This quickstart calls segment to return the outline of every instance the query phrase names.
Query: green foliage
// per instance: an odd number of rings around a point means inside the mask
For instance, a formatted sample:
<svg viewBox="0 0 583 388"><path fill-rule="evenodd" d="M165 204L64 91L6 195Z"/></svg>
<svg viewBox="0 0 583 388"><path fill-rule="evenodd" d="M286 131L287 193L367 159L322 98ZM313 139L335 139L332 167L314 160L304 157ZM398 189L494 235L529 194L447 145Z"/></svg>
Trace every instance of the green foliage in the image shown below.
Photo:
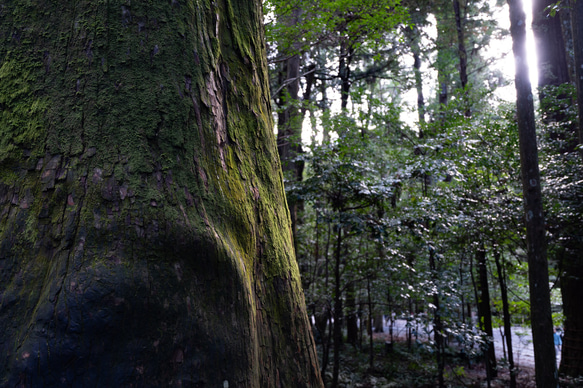
<svg viewBox="0 0 583 388"><path fill-rule="evenodd" d="M313 44L334 41L338 39L349 41L351 46L357 48L361 45L374 42L379 43L384 35L400 24L407 23L408 19L407 9L402 5L400 0L384 0L373 2L362 0L304 0L293 2L289 2L278 0L268 0L264 3L264 12L268 17L269 21L266 25L267 40L282 47L290 48L294 47L300 52L306 52ZM299 12L301 16L301 22L291 25L280 22L290 17L295 12Z"/></svg>

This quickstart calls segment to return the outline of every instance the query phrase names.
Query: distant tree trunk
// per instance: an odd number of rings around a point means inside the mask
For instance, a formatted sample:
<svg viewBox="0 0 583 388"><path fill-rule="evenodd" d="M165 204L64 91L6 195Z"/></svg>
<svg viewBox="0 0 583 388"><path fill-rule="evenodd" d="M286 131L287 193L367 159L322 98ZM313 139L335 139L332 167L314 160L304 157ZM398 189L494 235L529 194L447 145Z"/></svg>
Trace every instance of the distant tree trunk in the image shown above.
<svg viewBox="0 0 583 388"><path fill-rule="evenodd" d="M486 252L483 246L482 246L476 250L476 258L478 274L478 307L480 322L480 329L483 330L489 337L493 341L492 312L491 314L489 287L488 282L488 272L486 260ZM497 376L496 361L495 351L493 342L489 342L485 358L486 360L486 370L488 381Z"/></svg>
<svg viewBox="0 0 583 388"><path fill-rule="evenodd" d="M450 57L452 54L452 45L451 47L452 39L450 33L447 31L450 27L451 19L451 15L448 10L447 16L441 15L436 15L438 34L436 43L437 47L437 57L436 64L438 75L437 83L438 101L441 106L439 110L440 122L445 123L445 107L448 103L448 91L451 81Z"/></svg>
<svg viewBox="0 0 583 388"><path fill-rule="evenodd" d="M465 12L463 15L460 9L460 4L459 0L453 0L453 6L454 10L457 34L460 77L461 86L465 100L464 103L466 107L463 114L467 117L471 117L470 103L468 99L468 91L466 90L468 82L467 67L467 53L465 45L464 29L465 21Z"/></svg>
<svg viewBox="0 0 583 388"><path fill-rule="evenodd" d="M0 22L0 239L0 385L12 387L74 386L125 387L133 386L292 387L323 386L293 250L290 223L274 136L269 97L260 1L141 2L84 0L51 2L2 2Z"/></svg>
<svg viewBox="0 0 583 388"><path fill-rule="evenodd" d="M501 261L500 253L495 250L494 255L500 289L503 309L504 335L508 351L508 365L510 373L510 388L516 388L516 373L513 355L513 348L511 328L511 319L508 300L507 284L505 266Z"/></svg>
<svg viewBox="0 0 583 388"><path fill-rule="evenodd" d="M351 44L343 40L340 46L339 73L341 92L341 109L343 112L347 110L348 101L350 96L350 90L351 82L350 78L351 74L351 70L350 66L353 58L354 50Z"/></svg>
<svg viewBox="0 0 583 388"><path fill-rule="evenodd" d="M444 338L443 325L441 313L439 293L437 292L433 294L434 314L434 319L433 323L434 331L434 339L436 347L436 353L438 372L438 382L439 388L445 388L444 374L445 366ZM435 284L435 287L440 288L437 284L438 274L437 275L438 269L436 264L435 253L433 246L430 249L429 261L432 280Z"/></svg>
<svg viewBox="0 0 583 388"><path fill-rule="evenodd" d="M322 340L322 356L321 375L324 376L328 365L330 350L332 346L333 330L333 325L332 321L333 317L332 301L327 301L325 308L325 312L328 319L328 331L322 331L328 335ZM331 235L332 227L331 223L327 223L327 228L325 250L324 254L325 262L324 291L325 290L327 295L331 293L329 286L330 273L329 269L330 263L330 256L329 254L331 242Z"/></svg>
<svg viewBox="0 0 583 388"><path fill-rule="evenodd" d="M358 322L356 296L356 290L354 281L350 281L347 285L346 292L346 303L345 307L346 317L346 321L347 337L346 342L356 347L358 343Z"/></svg>
<svg viewBox="0 0 583 388"><path fill-rule="evenodd" d="M382 313L377 311L373 316L374 318L374 332L377 333L382 333L384 332L383 317Z"/></svg>
<svg viewBox="0 0 583 388"><path fill-rule="evenodd" d="M413 26L405 28L406 35L409 41L409 45L412 53L414 62L413 64L413 68L415 79L415 85L417 93L417 108L419 124L419 138L423 138L424 136L423 130L426 122L425 115L425 104L423 90L423 82L421 68L422 63L421 58L421 50L419 42L420 38L419 29L415 23ZM420 15L415 13L416 19L420 19Z"/></svg>
<svg viewBox="0 0 583 388"><path fill-rule="evenodd" d="M464 25L465 17L462 17L459 0L453 0L453 6L454 10L456 27L458 43L458 53L460 64L460 78L462 90L466 87L468 82L467 69L467 54L465 46L464 29Z"/></svg>
<svg viewBox="0 0 583 388"><path fill-rule="evenodd" d="M525 17L521 0L508 0L511 25L511 32L516 69L515 74L515 85L517 93L517 119L519 135L521 170L524 204L524 213L526 226L527 254L528 260L531 316L534 350L536 383L538 388L556 387L558 383L553 336L553 327L551 315L548 267L546 252L546 241L539 168L538 163L538 155L533 100L529 76L526 52L526 42Z"/></svg>
<svg viewBox="0 0 583 388"><path fill-rule="evenodd" d="M280 52L288 58L281 62L280 77L280 92L278 98L279 110L277 124L277 147L285 177L293 182L301 181L304 168L304 163L295 159L302 153L301 139L302 131L303 112L300 108L299 94L300 88L300 69L301 59L299 51L301 42L297 41L290 47L279 47ZM301 204L294 198L287 198L290 211L294 241L294 245L297 249L298 210ZM299 23L302 9L295 6L290 15L280 22L287 26L294 26Z"/></svg>
<svg viewBox="0 0 583 388"><path fill-rule="evenodd" d="M367 277L367 291L368 305L369 315L368 319L369 325L372 325L373 309L373 305L371 295L371 284L370 277ZM369 369L372 370L374 363L374 350L373 331L371 326L369 338Z"/></svg>
<svg viewBox="0 0 583 388"><path fill-rule="evenodd" d="M335 262L334 277L335 281L334 292L334 306L333 315L334 319L333 332L333 344L334 352L332 388L338 387L338 383L340 364L340 351L343 343L342 339L343 309L343 301L341 283L341 253L343 237L342 227L338 225L337 230L335 256Z"/></svg>

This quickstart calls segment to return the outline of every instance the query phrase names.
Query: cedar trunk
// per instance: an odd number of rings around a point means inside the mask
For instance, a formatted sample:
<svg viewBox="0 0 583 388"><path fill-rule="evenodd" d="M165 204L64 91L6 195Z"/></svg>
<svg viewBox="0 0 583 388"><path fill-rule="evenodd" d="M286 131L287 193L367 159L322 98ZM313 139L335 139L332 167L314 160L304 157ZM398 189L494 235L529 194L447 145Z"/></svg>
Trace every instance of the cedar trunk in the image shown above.
<svg viewBox="0 0 583 388"><path fill-rule="evenodd" d="M322 386L315 351L293 251L292 238L270 112L260 1L249 0L185 1L80 1L4 1L0 13L0 205L0 386L212 386L217 387Z"/></svg>

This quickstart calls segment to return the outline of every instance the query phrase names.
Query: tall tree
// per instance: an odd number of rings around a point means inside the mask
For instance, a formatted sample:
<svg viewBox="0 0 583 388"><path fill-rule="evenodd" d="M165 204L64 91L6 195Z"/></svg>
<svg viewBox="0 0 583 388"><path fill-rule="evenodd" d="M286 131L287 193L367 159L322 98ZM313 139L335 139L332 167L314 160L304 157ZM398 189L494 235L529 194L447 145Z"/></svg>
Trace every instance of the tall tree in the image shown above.
<svg viewBox="0 0 583 388"><path fill-rule="evenodd" d="M548 268L546 253L546 241L541 189L533 100L526 53L526 35L525 22L526 16L523 9L521 0L508 0L515 65L515 85L517 96L517 124L518 124L524 211L526 227L527 253L529 269L529 279L531 318L535 358L535 367L536 385L540 388L557 387L557 372L553 339L553 327L551 313Z"/></svg>
<svg viewBox="0 0 583 388"><path fill-rule="evenodd" d="M125 0L38 2L18 1L3 2L0 20L0 237L0 386L70 386L322 386L315 350L293 253L290 225L270 114L260 1L252 0L130 2Z"/></svg>

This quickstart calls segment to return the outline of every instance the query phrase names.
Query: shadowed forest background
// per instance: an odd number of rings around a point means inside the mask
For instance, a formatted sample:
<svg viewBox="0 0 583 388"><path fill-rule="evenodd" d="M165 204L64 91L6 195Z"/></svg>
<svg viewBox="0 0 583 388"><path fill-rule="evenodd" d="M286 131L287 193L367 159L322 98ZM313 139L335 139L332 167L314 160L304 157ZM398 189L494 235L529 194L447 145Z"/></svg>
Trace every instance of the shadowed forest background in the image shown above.
<svg viewBox="0 0 583 388"><path fill-rule="evenodd" d="M582 384L583 366L583 233L583 166L581 156L581 72L583 16L579 2L533 0L532 20L538 63L526 63L524 34L525 20L521 2L457 0L437 1L268 1L264 3L271 90L276 120L278 149L283 165L297 256L326 386L474 386L477 367L485 385L496 384L526 386L550 387L557 384L552 329L556 326L564 335L559 370L563 385ZM511 327L532 325L537 374L515 365L510 334ZM489 339L498 329L505 339L503 354L496 354ZM405 331L386 333L396 319L405 324ZM529 84L528 66L536 67L540 76ZM424 341L418 339L420 327L430 333Z"/></svg>

